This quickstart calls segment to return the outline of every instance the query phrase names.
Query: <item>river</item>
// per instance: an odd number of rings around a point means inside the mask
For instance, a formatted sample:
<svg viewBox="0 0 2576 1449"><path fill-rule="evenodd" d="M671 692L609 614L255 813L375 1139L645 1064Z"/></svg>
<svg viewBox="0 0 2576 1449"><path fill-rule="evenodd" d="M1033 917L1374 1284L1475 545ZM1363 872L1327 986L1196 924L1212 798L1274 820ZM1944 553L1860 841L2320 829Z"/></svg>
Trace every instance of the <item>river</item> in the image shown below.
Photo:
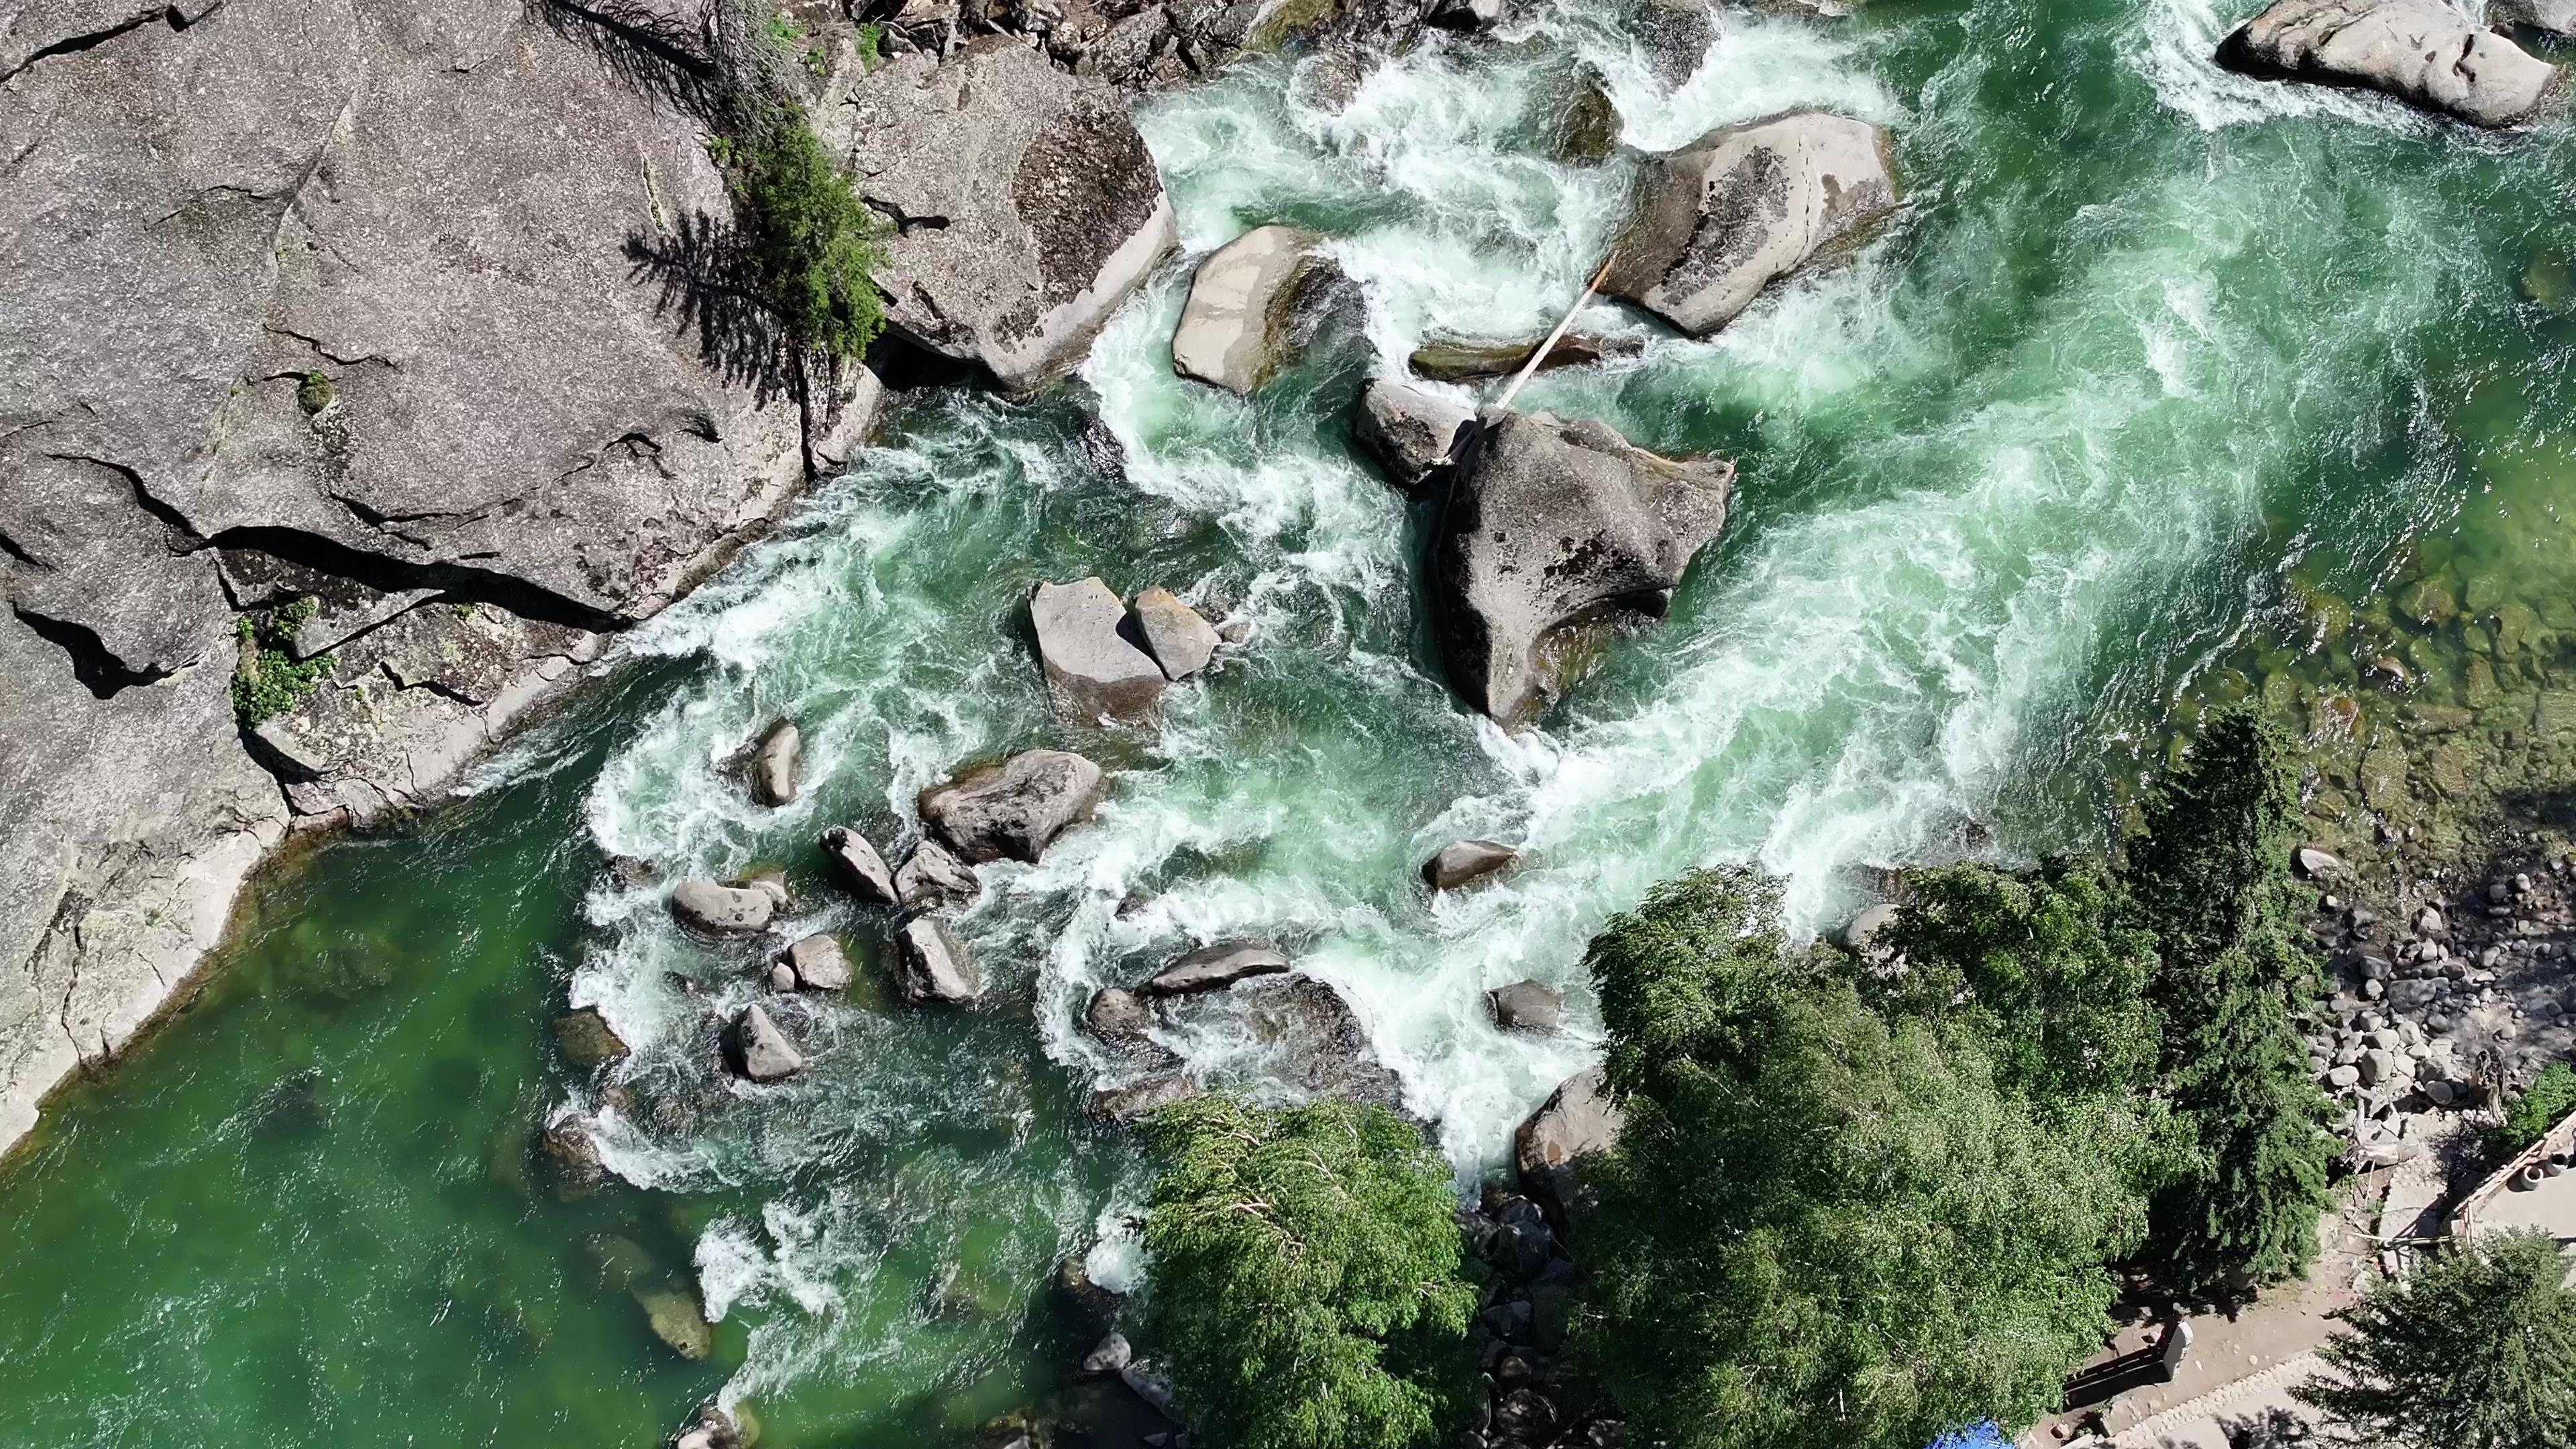
<svg viewBox="0 0 2576 1449"><path fill-rule="evenodd" d="M0 1180L0 1443L125 1447L653 1444L709 1394L751 1407L771 1447L945 1442L1048 1391L1077 1338L1045 1305L1055 1261L1105 1232L1098 1272L1134 1273L1116 1228L1147 1180L1133 1145L1082 1121L1081 1096L1122 1069L1074 1026L1087 994L1215 937L1269 938L1348 998L1466 1183L1506 1158L1511 1124L1596 1050L1581 947L1605 917L1692 864L1750 858L1786 876L1795 925L1828 930L1862 896L1862 867L2103 845L2123 794L2202 699L2258 689L2290 715L2355 682L2355 642L2315 624L2323 607L2368 615L2425 570L2564 608L2576 556L2557 522L2576 352L2568 127L2489 137L2362 96L2227 77L2206 57L2251 5L2172 0L1884 0L1844 22L1731 10L1705 65L1668 92L1613 3L1555 0L1482 42L1440 37L1350 87L1272 60L1152 103L1141 118L1194 256L1268 220L1313 227L1368 295L1366 322L1245 403L1173 376L1167 347L1189 271L1172 265L1109 325L1076 382L1029 406L955 393L919 406L763 546L620 645L608 680L503 753L416 829L321 847L268 873L195 1006L101 1080L68 1090ZM1545 727L1512 737L1460 712L1434 666L1415 566L1426 520L1351 450L1345 421L1356 386L1431 334L1537 332L1573 297L1617 228L1638 160L1557 161L1554 128L1578 61L1603 76L1631 148L1672 147L1724 122L1817 105L1893 127L1911 207L1852 262L1781 287L1711 341L1679 340L1604 305L1586 325L1649 337L1637 358L1538 378L1523 404L1605 419L1647 447L1739 459L1738 509L1657 632L1625 641ZM1112 803L1035 866L997 865L962 928L985 966L990 1004L973 1014L904 1010L879 986L881 933L825 887L811 842L830 823L906 840L913 794L961 761L1041 744L1082 748L1118 771ZM793 1086L751 1092L708 1080L705 1022L755 994L748 959L681 936L653 890L613 885L602 854L644 856L678 876L786 864L799 888L794 930L849 928L863 983L816 1024L816 1068ZM1027 587L1093 573L1251 618L1254 642L1143 729L1104 735L1051 719L1023 631ZM558 1203L528 1155L532 1130L566 1109L602 1110L606 1159L632 1186ZM558 1063L546 1025L567 1004L600 1006L635 1048L621 1112ZM810 788L787 810L757 808L721 761L774 715L804 723ZM1530 863L1491 888L1426 901L1413 867L1460 835L1513 841ZM1555 1039L1498 1035L1479 993L1527 976L1568 989L1575 1026ZM643 1304L694 1288L717 1323L709 1356L688 1362L653 1338ZM1259 1091L1273 1076L1260 1043L1213 1023L1185 1042L1199 1070Z"/></svg>

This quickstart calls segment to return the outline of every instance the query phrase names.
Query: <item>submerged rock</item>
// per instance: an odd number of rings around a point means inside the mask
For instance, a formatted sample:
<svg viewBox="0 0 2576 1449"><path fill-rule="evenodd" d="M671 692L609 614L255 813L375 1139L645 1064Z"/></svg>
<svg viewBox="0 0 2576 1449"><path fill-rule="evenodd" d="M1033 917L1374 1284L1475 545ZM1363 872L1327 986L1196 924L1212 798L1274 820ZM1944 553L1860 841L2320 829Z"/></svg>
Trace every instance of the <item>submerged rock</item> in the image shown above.
<svg viewBox="0 0 2576 1449"><path fill-rule="evenodd" d="M980 895L980 884L972 870L936 841L926 840L919 842L894 877L897 898L906 909L925 910L970 904Z"/></svg>
<svg viewBox="0 0 2576 1449"><path fill-rule="evenodd" d="M1454 458L1460 432L1474 424L1474 410L1450 399L1381 378L1372 380L1361 394L1353 425L1355 439L1380 462L1390 481L1408 492L1416 491Z"/></svg>
<svg viewBox="0 0 2576 1449"><path fill-rule="evenodd" d="M1544 1104L1518 1127L1515 1138L1515 1160L1524 1191L1548 1209L1549 1215L1557 1224L1568 1224L1581 1204L1579 1159L1615 1146L1624 1119L1608 1096L1604 1074L1597 1066L1566 1080Z"/></svg>
<svg viewBox="0 0 2576 1449"><path fill-rule="evenodd" d="M1085 1025L1095 1037L1124 1051L1137 1051L1151 1047L1149 1032L1156 1021L1152 1008L1139 992L1120 987L1108 987L1095 992L1087 1005L1084 1016Z"/></svg>
<svg viewBox="0 0 2576 1449"><path fill-rule="evenodd" d="M1425 861L1420 873L1426 885L1436 891L1455 889L1503 870L1518 861L1518 853L1510 848L1491 841L1476 839L1458 841L1446 846Z"/></svg>
<svg viewBox="0 0 2576 1449"><path fill-rule="evenodd" d="M764 930L781 902L775 893L752 885L725 885L701 877L682 881L670 897L670 907L675 917L685 925L719 934L746 934Z"/></svg>
<svg viewBox="0 0 2576 1449"><path fill-rule="evenodd" d="M1132 631L1169 680L1178 682L1194 676L1209 664L1221 639L1215 627L1169 591L1156 585L1140 592L1130 609Z"/></svg>
<svg viewBox="0 0 2576 1449"><path fill-rule="evenodd" d="M1486 992L1486 998L1495 1024L1502 1029L1540 1033L1556 1032L1562 1022L1565 1000L1564 993L1535 981L1523 980Z"/></svg>
<svg viewBox="0 0 2576 1449"><path fill-rule="evenodd" d="M1209 255L1199 266L1172 342L1173 367L1180 375L1215 385L1241 396L1250 394L1282 369L1309 338L1320 313L1330 305L1327 294L1348 284L1338 266L1315 249L1320 237L1290 226L1268 225L1253 229Z"/></svg>
<svg viewBox="0 0 2576 1449"><path fill-rule="evenodd" d="M2217 50L2219 64L2246 74L2374 89L2417 107L2485 127L2508 126L2532 117L2559 87L2558 69L2526 52L2505 37L2482 28L2445 0L2281 0L2229 35Z"/></svg>
<svg viewBox="0 0 2576 1449"><path fill-rule="evenodd" d="M1462 698L1507 728L1518 727L1560 693L1574 659L1569 630L1599 621L1660 618L1693 555L1723 527L1735 469L1723 459L1672 460L1648 453L1597 422L1506 412L1489 419L1435 541L1431 584L1445 665Z"/></svg>
<svg viewBox="0 0 2576 1449"><path fill-rule="evenodd" d="M1014 755L1002 763L977 768L951 782L922 791L916 805L928 829L962 861L977 864L1007 858L1035 864L1058 834L1089 817L1106 792L1102 769L1084 757L1064 751L1038 750Z"/></svg>
<svg viewBox="0 0 2576 1449"><path fill-rule="evenodd" d="M1198 994L1228 988L1242 981L1289 971L1289 959L1268 945L1249 942L1223 942L1184 953L1146 982L1140 990L1148 996L1169 997Z"/></svg>
<svg viewBox="0 0 2576 1449"><path fill-rule="evenodd" d="M753 757L754 793L760 803L775 808L792 803L798 795L798 772L801 759L801 731L793 721L782 719L771 724L756 744Z"/></svg>
<svg viewBox="0 0 2576 1449"><path fill-rule="evenodd" d="M685 1360L696 1361L705 1359L713 1348L713 1330L694 1291L681 1286L635 1291L634 1297L645 1313L652 1332Z"/></svg>
<svg viewBox="0 0 2576 1449"><path fill-rule="evenodd" d="M1041 663L1052 695L1068 714L1079 720L1138 720L1150 714L1168 681L1165 671L1126 633L1127 606L1095 575L1069 584L1041 583L1032 591L1029 607Z"/></svg>
<svg viewBox="0 0 2576 1449"><path fill-rule="evenodd" d="M1617 245L1617 262L1603 282L1604 292L1632 300L1695 336L1713 333L1742 312L1769 283L1811 261L1854 244L1870 224L1892 213L1898 205L1889 135L1876 126L1823 112L1803 111L1720 129L1662 158L1645 188L1643 205Z"/></svg>
<svg viewBox="0 0 2576 1449"><path fill-rule="evenodd" d="M967 40L946 59L928 52L906 54L852 80L845 102L817 113L825 138L855 162L860 195L893 223L875 277L892 327L924 347L986 368L1004 390L1024 394L1080 360L1096 330L1176 242L1175 220L1157 170L1118 93L1099 80L1071 77L1014 36L994 35Z"/></svg>
<svg viewBox="0 0 2576 1449"><path fill-rule="evenodd" d="M835 881L864 903L874 905L892 905L901 901L897 880L873 845L855 829L834 826L821 833L820 846Z"/></svg>
<svg viewBox="0 0 2576 1449"><path fill-rule="evenodd" d="M761 1006L754 1005L745 1009L735 1023L733 1045L741 1074L754 1082L765 1083L779 1081L801 1072L806 1064L805 1059Z"/></svg>
<svg viewBox="0 0 2576 1449"><path fill-rule="evenodd" d="M548 1127L539 1138L539 1149L548 1166L556 1195L567 1202L589 1198L605 1183L606 1171L587 1118L572 1115Z"/></svg>
<svg viewBox="0 0 2576 1449"><path fill-rule="evenodd" d="M938 917L919 917L905 923L897 932L895 984L903 999L914 1004L973 1004L980 996L980 982L973 958L948 922Z"/></svg>
<svg viewBox="0 0 2576 1449"><path fill-rule="evenodd" d="M578 1069L586 1070L625 1059L631 1053L628 1046L595 1007L581 1007L558 1016L553 1022L551 1030L559 1052L569 1064Z"/></svg>
<svg viewBox="0 0 2576 1449"><path fill-rule="evenodd" d="M845 990L851 982L852 970L844 949L838 939L827 933L815 933L794 943L783 953L780 963L788 969L796 987L808 990Z"/></svg>

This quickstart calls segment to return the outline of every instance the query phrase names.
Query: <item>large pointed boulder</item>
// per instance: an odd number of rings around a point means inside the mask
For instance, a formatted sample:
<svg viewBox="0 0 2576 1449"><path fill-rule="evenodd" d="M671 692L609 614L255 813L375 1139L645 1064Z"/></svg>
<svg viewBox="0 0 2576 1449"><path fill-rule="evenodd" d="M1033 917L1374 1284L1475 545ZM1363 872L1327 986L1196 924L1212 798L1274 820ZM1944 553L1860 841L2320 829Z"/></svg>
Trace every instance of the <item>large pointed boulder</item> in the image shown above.
<svg viewBox="0 0 2576 1449"><path fill-rule="evenodd" d="M831 872L837 883L863 903L873 905L893 905L900 900L896 879L881 855L864 836L852 828L835 826L823 831L819 843Z"/></svg>
<svg viewBox="0 0 2576 1449"><path fill-rule="evenodd" d="M2532 117L2559 87L2559 70L2476 23L2448 0L2281 0L2229 35L2219 48L2218 62L2231 69L2260 76L2360 87L2381 91L2417 107L2485 127L2508 126Z"/></svg>
<svg viewBox="0 0 2576 1449"><path fill-rule="evenodd" d="M1546 1102L1519 1126L1515 1138L1515 1161L1524 1191L1546 1208L1550 1217L1561 1227L1578 1215L1584 1199L1579 1179L1582 1159L1615 1147L1625 1118L1610 1098L1602 1069L1595 1067L1566 1080Z"/></svg>
<svg viewBox="0 0 2576 1449"><path fill-rule="evenodd" d="M914 1004L973 1004L981 993L980 975L968 949L945 919L929 915L906 922L897 932L895 983L902 998Z"/></svg>
<svg viewBox="0 0 2576 1449"><path fill-rule="evenodd" d="M1619 242L1603 291L1636 302L1695 336L1711 334L1740 314L1771 281L1856 243L1869 225L1895 211L1898 202L1889 135L1877 126L1822 112L1804 111L1723 128L1661 158L1643 191L1644 203Z"/></svg>
<svg viewBox="0 0 2576 1449"><path fill-rule="evenodd" d="M1015 755L999 764L975 768L951 782L924 790L916 805L927 828L958 859L975 865L1006 858L1034 864L1062 831L1087 818L1107 791L1100 767L1081 756L1062 751L1036 750Z"/></svg>
<svg viewBox="0 0 2576 1449"><path fill-rule="evenodd" d="M1489 418L1443 519L1433 554L1432 586L1444 663L1465 701L1509 728L1525 723L1561 690L1577 629L1621 619L1659 618L1696 551L1717 535L1726 518L1735 467L1722 459L1668 459L1635 447L1602 423L1505 411Z"/></svg>
<svg viewBox="0 0 2576 1449"><path fill-rule="evenodd" d="M745 1009L735 1024L733 1045L736 1063L742 1075L755 1082L766 1083L778 1081L797 1074L805 1068L806 1060L761 1006L754 1005Z"/></svg>
<svg viewBox="0 0 2576 1449"><path fill-rule="evenodd" d="M1098 576L1067 584L1039 583L1031 593L1029 608L1041 663L1051 694L1065 713L1078 720L1137 720L1150 714L1169 680L1160 664L1130 637L1126 604Z"/></svg>

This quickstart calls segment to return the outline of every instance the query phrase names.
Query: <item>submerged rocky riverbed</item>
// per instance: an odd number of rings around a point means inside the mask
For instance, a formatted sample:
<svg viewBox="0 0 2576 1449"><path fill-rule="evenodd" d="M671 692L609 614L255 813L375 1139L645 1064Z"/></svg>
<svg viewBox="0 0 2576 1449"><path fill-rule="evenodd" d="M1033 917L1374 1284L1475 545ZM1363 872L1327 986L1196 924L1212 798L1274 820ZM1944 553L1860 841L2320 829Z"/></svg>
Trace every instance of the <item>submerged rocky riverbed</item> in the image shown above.
<svg viewBox="0 0 2576 1449"><path fill-rule="evenodd" d="M961 389L920 392L771 538L612 646L607 680L464 779L460 798L399 829L306 850L266 874L189 1008L111 1071L70 1088L0 1178L17 1229L0 1248L0 1417L47 1444L658 1442L713 1397L758 1419L765 1445L946 1441L1061 1394L1095 1330L1059 1265L1116 1288L1141 1270L1121 1228L1146 1179L1136 1144L1085 1114L1087 1095L1159 1073L1084 1027L1097 990L1136 987L1192 947L1258 939L1349 1013L1345 1056L1435 1133L1466 1190L1501 1174L1515 1124L1596 1050L1583 942L1654 882L1709 860L1752 859L1786 876L1796 926L1827 931L1902 865L2099 846L2203 706L2254 696L2311 743L2310 817L2388 925L2512 857L2549 878L2576 773L2576 544L2558 515L2576 335L2575 161L2563 120L2490 135L2371 96L2231 73L2213 57L2251 7L2164 0L1887 4L1847 18L1732 10L1677 47L1666 10L1564 0L1376 62L1357 52L1263 58L1138 103L1181 252L1108 322L1075 378L1026 402ZM1596 360L1538 375L1520 405L1602 422L1656 454L1733 460L1727 518L1654 627L1597 641L1561 703L1515 734L1459 705L1423 600L1442 498L1407 498L1350 433L1361 388L1441 340L1536 336L1591 278L1651 163L1719 126L1806 106L1885 127L1907 204L1851 255L1791 277L1703 341L1604 301L1578 318ZM900 864L921 835L916 796L966 765L1040 747L1077 750L1109 771L1108 798L1035 861L995 860L951 926L978 968L974 1009L912 1008L897 998L889 918L838 890L816 840L851 826ZM1243 634L1139 724L1076 724L1051 705L1025 611L1031 586L1099 575L1123 598L1158 585ZM1308 232L1360 298L1248 397L1174 374L1172 341L1196 259L1269 222ZM1314 1014L1258 1010L1277 981L1173 1011L1154 1041L1199 1078L1285 1096L1315 1086ZM784 870L787 903L755 938L710 941L671 918L670 883ZM752 1003L775 1011L804 1068L775 1086L735 1081L721 1036ZM850 985L838 993L773 993L771 956L818 931L844 942ZM780 717L799 724L802 789L766 805L735 762ZM1462 837L1506 842L1521 861L1469 890L1426 892L1424 858ZM1501 1030L1485 993L1525 978L1565 994L1555 1030ZM557 1019L587 1007L631 1054L604 1066ZM2523 951L2488 966L2540 991L2556 956ZM560 1162L588 1150L605 1178L567 1195ZM2351 941L2343 965L2360 1010L2374 943ZM2536 993L2524 1045L2554 1050Z"/></svg>

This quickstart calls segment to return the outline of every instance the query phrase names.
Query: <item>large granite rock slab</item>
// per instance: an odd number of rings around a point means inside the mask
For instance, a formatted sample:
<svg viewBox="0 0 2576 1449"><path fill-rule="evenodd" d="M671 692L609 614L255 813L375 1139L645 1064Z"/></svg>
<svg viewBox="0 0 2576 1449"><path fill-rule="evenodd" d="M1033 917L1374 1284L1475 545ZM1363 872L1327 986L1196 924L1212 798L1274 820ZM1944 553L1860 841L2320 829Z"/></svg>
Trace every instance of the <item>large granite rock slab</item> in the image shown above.
<svg viewBox="0 0 2576 1449"><path fill-rule="evenodd" d="M1718 459L1671 460L1637 449L1604 424L1505 411L1491 417L1455 492L1434 545L1432 587L1444 664L1465 701L1509 728L1526 722L1559 692L1585 626L1661 616L1691 559L1724 525L1735 468Z"/></svg>
<svg viewBox="0 0 2576 1449"><path fill-rule="evenodd" d="M871 73L842 72L816 119L819 132L850 160L864 198L891 222L886 265L876 273L892 326L923 347L985 368L1006 391L1027 393L1080 360L1096 330L1176 242L1174 216L1153 161L1117 93L1105 83L1065 74L1024 43L994 34L965 42L944 64L928 53L905 54Z"/></svg>
<svg viewBox="0 0 2576 1449"><path fill-rule="evenodd" d="M1636 302L1694 335L1708 335L1741 313L1769 283L1813 261L1848 248L1898 205L1889 136L1878 126L1809 110L1723 128L1661 158L1644 188L1642 205L1617 245L1617 262L1603 282L1604 292Z"/></svg>
<svg viewBox="0 0 2576 1449"><path fill-rule="evenodd" d="M2229 35L2218 50L2220 64L2249 74L2375 89L2418 107L2484 127L2505 127L2530 118L2559 90L2559 70L2476 23L2447 0L2281 0Z"/></svg>
<svg viewBox="0 0 2576 1449"><path fill-rule="evenodd" d="M1208 255L1199 265L1171 345L1175 372L1247 396L1287 365L1309 337L1319 313L1329 309L1327 295L1345 280L1337 265L1316 249L1321 237L1284 224L1257 227Z"/></svg>
<svg viewBox="0 0 2576 1449"><path fill-rule="evenodd" d="M1029 609L1040 660L1052 696L1065 712L1077 720L1136 720L1149 716L1169 680L1161 666L1129 634L1126 604L1096 575L1069 584L1039 583L1030 594Z"/></svg>
<svg viewBox="0 0 2576 1449"><path fill-rule="evenodd" d="M1016 754L1000 764L984 766L920 794L916 806L927 828L961 861L976 864L1007 858L1034 864L1063 830L1087 818L1106 793L1105 777L1097 764L1067 751L1039 750Z"/></svg>

